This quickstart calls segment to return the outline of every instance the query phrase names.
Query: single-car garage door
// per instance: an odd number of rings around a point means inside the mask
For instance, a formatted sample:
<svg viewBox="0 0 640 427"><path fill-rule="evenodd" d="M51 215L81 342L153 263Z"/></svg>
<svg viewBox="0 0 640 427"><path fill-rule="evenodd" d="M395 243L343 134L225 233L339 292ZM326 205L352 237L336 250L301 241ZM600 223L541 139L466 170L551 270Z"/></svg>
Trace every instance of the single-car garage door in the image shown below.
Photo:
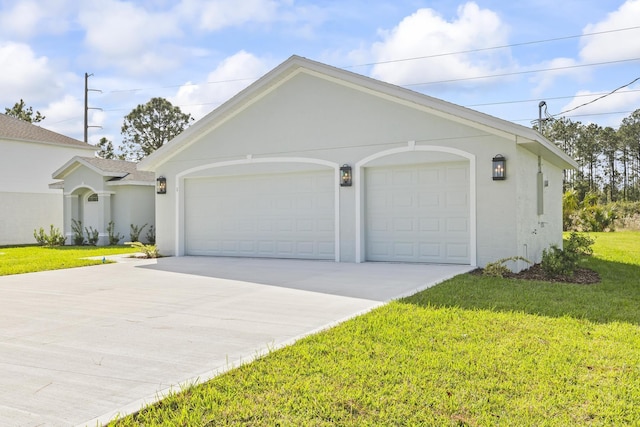
<svg viewBox="0 0 640 427"><path fill-rule="evenodd" d="M334 179L333 170L321 171L274 174L195 178L185 179L185 253L191 255L292 258L311 259L335 259L334 228Z"/></svg>
<svg viewBox="0 0 640 427"><path fill-rule="evenodd" d="M469 166L468 162L444 163L377 167L365 168L365 202L366 206L365 218L366 260L373 261L451 263L468 264L470 260L470 249Z"/></svg>

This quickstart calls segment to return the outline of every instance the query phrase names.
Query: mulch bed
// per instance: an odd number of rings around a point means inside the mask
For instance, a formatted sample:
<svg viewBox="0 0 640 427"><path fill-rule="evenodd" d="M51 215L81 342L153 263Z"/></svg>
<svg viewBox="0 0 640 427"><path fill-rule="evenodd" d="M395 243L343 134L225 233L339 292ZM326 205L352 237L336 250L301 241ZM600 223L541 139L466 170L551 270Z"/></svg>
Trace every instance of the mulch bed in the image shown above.
<svg viewBox="0 0 640 427"><path fill-rule="evenodd" d="M534 264L533 266L518 273L509 273L504 276L506 278L543 281L558 283L563 283L584 284L584 285L600 283L601 279L598 273L590 269L584 268L577 268L573 276L549 276L542 268L540 264ZM475 274L482 275L482 269L477 269L470 273Z"/></svg>

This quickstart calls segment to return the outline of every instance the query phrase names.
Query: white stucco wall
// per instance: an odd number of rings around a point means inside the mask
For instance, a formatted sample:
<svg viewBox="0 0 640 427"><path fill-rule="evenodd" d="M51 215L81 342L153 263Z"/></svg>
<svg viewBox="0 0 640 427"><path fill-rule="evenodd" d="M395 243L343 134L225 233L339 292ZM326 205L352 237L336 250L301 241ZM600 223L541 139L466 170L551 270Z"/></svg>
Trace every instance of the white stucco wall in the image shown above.
<svg viewBox="0 0 640 427"><path fill-rule="evenodd" d="M2 153L0 157L0 245L34 243L33 230L42 227L48 232L51 224L62 230L62 214L63 198L62 191L49 189L48 185L54 181L50 176L53 171L74 156L85 156L93 154L91 150L67 146L29 142L0 140L0 149Z"/></svg>
<svg viewBox="0 0 640 427"><path fill-rule="evenodd" d="M511 256L521 256L536 264L541 261L542 251L552 244L562 247L562 188L563 174L561 169L542 159L540 166L543 176L542 194L543 198L543 213L539 216L537 203L538 185L538 156L520 147L517 151L518 164L528 165L516 170L518 192L517 214L519 219L518 224L518 249ZM526 268L526 263L518 263L518 269ZM548 186L543 186L545 181Z"/></svg>
<svg viewBox="0 0 640 427"><path fill-rule="evenodd" d="M155 194L155 186L112 186L116 191L112 198L112 216L117 232L126 237L120 243L130 240L131 223L139 228L146 224L139 237L142 242L148 243L147 234L152 226L155 228L155 206L154 202Z"/></svg>
<svg viewBox="0 0 640 427"><path fill-rule="evenodd" d="M291 168L289 164L256 164L249 160L288 157L307 158L331 162L337 166L344 164L356 165L379 153L405 148L406 152L377 159L375 164L405 164L440 161L444 160L473 162L475 173L471 178L472 193L476 196L475 219L477 264L481 266L496 259L519 254L523 231L534 218L519 216L528 208L518 205L520 199L529 197L529 191L522 192L519 183L525 170L529 170L535 177L536 167L516 144L516 137L500 132L490 132L486 127L463 124L458 120L447 120L427 108L343 85L302 72L275 89L255 99L243 109L220 122L213 131L206 133L187 148L174 155L155 170L157 176L166 176L168 186L167 194L156 196L156 214L159 248L163 254L179 254L183 249L182 242L175 237L182 234L183 204L181 200L185 171L199 167L198 175L219 174L222 169L201 169L206 165L214 166L224 162L247 162L224 168L225 173L253 173ZM357 230L362 226L355 214L357 199L363 196L356 186L339 188L340 261L356 262ZM490 160L497 154L505 155L508 163L508 178L504 181L492 181ZM443 147L460 152L465 156L442 154ZM544 232L555 233L557 228L549 226Z"/></svg>

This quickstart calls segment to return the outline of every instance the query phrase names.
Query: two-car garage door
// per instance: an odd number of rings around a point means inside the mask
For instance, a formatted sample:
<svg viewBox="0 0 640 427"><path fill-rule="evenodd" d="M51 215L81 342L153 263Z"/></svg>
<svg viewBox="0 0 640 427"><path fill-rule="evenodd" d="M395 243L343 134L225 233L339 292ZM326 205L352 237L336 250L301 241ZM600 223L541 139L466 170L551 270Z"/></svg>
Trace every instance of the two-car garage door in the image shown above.
<svg viewBox="0 0 640 427"><path fill-rule="evenodd" d="M333 170L304 172L197 178L185 179L185 253L191 255L263 257L335 260L335 242L334 177Z"/></svg>

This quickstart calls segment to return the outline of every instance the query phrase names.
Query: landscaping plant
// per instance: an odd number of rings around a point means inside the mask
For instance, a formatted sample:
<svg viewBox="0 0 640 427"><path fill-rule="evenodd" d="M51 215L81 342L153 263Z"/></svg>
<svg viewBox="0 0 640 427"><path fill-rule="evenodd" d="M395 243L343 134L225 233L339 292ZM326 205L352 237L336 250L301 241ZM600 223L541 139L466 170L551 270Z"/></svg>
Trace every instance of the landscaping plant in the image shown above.
<svg viewBox="0 0 640 427"><path fill-rule="evenodd" d="M139 238L140 234L142 231L147 225L147 223L146 223L140 227L136 225L132 224L130 224L130 241L133 242L139 242ZM124 244L128 244L130 243L126 243Z"/></svg>
<svg viewBox="0 0 640 427"><path fill-rule="evenodd" d="M585 256L591 255L593 251L591 247L594 243L593 239L585 235L574 232L571 232L569 238L564 243L562 250L556 245L552 245L547 249L543 250L541 266L544 271L550 276L572 276L578 266L579 261Z"/></svg>
<svg viewBox="0 0 640 427"><path fill-rule="evenodd" d="M115 233L115 225L114 221L110 221L108 224L107 229L108 235L109 245L117 245L124 236L119 233Z"/></svg>
<svg viewBox="0 0 640 427"><path fill-rule="evenodd" d="M38 231L34 230L34 237L40 246L46 246L50 247L57 246L61 246L65 244L65 238L63 234L56 228L51 223L49 235L46 233L42 227Z"/></svg>
<svg viewBox="0 0 640 427"><path fill-rule="evenodd" d="M99 231L91 226L88 228L84 227L87 235L87 243L92 246L96 246L99 239Z"/></svg>
<svg viewBox="0 0 640 427"><path fill-rule="evenodd" d="M483 275L488 276L501 278L510 273L511 271L505 264L508 262L513 262L522 261L527 263L531 266L532 262L523 257L519 256L513 256L515 257L504 258L488 264L484 267L483 271Z"/></svg>
<svg viewBox="0 0 640 427"><path fill-rule="evenodd" d="M73 235L72 240L74 245L79 246L84 245L85 242L83 226L82 225L82 221L71 219L72 223L71 227L72 229Z"/></svg>
<svg viewBox="0 0 640 427"><path fill-rule="evenodd" d="M153 225L152 224L149 228L149 229L146 234L148 244L155 245L156 241L156 236L155 229Z"/></svg>
<svg viewBox="0 0 640 427"><path fill-rule="evenodd" d="M156 258L161 257L156 245L150 245L141 243L141 242L136 241L134 242L126 242L125 244L129 245L133 248L137 249L143 254L144 258Z"/></svg>

